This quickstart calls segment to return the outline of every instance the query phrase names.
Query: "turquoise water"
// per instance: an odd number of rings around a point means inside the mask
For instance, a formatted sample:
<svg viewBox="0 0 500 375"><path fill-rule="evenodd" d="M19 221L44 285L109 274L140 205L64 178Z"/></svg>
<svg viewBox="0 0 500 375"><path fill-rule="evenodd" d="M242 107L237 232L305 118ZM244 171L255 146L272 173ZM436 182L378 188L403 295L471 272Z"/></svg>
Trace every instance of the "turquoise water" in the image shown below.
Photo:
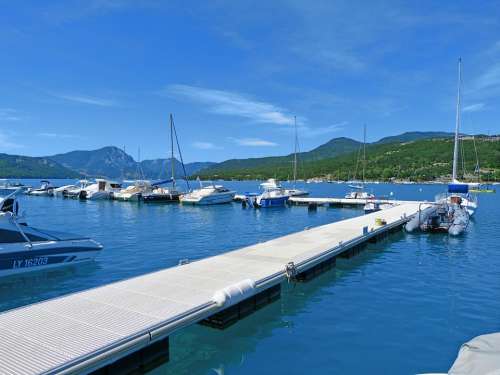
<svg viewBox="0 0 500 375"><path fill-rule="evenodd" d="M499 194L482 194L480 198L480 208L466 235L456 238L440 235L396 234L386 241L371 245L357 257L339 260L335 269L308 283L284 285L281 299L223 331L193 325L171 337L171 362L151 372L155 374L302 374L306 372L326 374L408 374L448 370L461 344L474 336L500 330L500 214ZM303 229L363 214L361 210L324 208L311 212L304 207L261 210L244 209L236 204L207 207L198 207L105 201L93 202L27 196L21 198L21 210L26 210L29 223L34 226L90 235L106 247L95 263L79 267L0 280L0 311L176 265L182 259L199 259ZM392 192L397 199L431 199L444 188L432 185L381 185L370 185L377 195L388 195ZM312 196L342 196L346 191L346 185L328 184L308 184ZM240 192L257 190L257 182L226 182L226 186L234 188Z"/></svg>

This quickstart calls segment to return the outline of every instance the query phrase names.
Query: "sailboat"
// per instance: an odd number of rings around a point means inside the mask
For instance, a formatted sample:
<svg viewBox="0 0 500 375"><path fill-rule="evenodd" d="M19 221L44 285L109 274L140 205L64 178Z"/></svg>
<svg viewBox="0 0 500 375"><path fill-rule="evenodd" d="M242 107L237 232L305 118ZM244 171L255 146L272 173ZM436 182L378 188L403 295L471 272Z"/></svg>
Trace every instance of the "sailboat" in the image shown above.
<svg viewBox="0 0 500 375"><path fill-rule="evenodd" d="M169 117L170 129L170 142L171 146L170 165L171 178L168 180L156 182L152 184L153 190L147 194L143 194L142 198L144 202L179 202L181 195L185 193L177 189L175 177L175 145L177 146L178 151L184 175L189 190L189 181L188 181L180 147L173 117L171 113ZM171 187L164 187L161 185L171 183ZM175 144L174 142L174 136L175 138Z"/></svg>
<svg viewBox="0 0 500 375"><path fill-rule="evenodd" d="M146 194L150 192L152 188L150 180L146 180L141 166L140 149L139 147L138 151L137 174L138 179L133 181L132 180L132 184L121 190L112 194L112 198L115 200L126 201L140 201L143 194Z"/></svg>
<svg viewBox="0 0 500 375"><path fill-rule="evenodd" d="M296 187L297 179L297 165L298 143L298 136L297 127L296 116L294 116L294 127L295 133L294 146L294 150L293 173L293 188L289 189L284 189L284 195L291 196L306 196L310 193L309 192L305 190L299 189Z"/></svg>
<svg viewBox="0 0 500 375"><path fill-rule="evenodd" d="M448 186L448 194L439 198L438 201L446 200L447 203L458 202L460 206L464 207L470 216L474 214L478 206L476 197L469 194L469 187L478 185L476 184L471 184L459 181L457 172L458 168L458 159L459 151L461 111L461 94L462 72L462 62L460 57L458 64L458 85L457 94L456 117L454 141L452 175L452 179Z"/></svg>
<svg viewBox="0 0 500 375"><path fill-rule="evenodd" d="M362 184L355 184L357 185L350 184L348 186L358 191L352 191L346 194L345 197L347 199L372 199L376 197L373 194L369 193L364 190L365 184L365 177L366 155L366 125L364 125L363 140L363 152L362 175ZM358 165L359 157L357 163Z"/></svg>

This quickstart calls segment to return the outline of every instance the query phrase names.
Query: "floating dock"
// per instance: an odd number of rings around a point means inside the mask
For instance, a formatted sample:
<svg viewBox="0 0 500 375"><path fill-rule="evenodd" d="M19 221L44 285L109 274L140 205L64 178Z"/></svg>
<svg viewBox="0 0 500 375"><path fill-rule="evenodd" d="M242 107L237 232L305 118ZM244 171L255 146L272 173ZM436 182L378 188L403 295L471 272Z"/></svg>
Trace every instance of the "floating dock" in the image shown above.
<svg viewBox="0 0 500 375"><path fill-rule="evenodd" d="M317 197L318 198L310 197L289 197L289 203L296 205L306 205L327 206L331 206L333 207L338 206L342 207L357 206L363 206L367 203L371 202L377 204L388 204L399 205L411 203L415 204L422 203L417 201L408 201L388 199L381 199L365 198L361 199L345 198Z"/></svg>
<svg viewBox="0 0 500 375"><path fill-rule="evenodd" d="M74 374L85 373L106 374L145 371L169 359L169 334L197 322L220 329L227 326L280 297L281 283L288 279L305 281L334 266L336 257L356 253L364 243L387 236L390 232L398 230L414 215L427 205L413 202L399 205L382 211L313 228L216 256L88 290L0 313L0 374Z"/></svg>

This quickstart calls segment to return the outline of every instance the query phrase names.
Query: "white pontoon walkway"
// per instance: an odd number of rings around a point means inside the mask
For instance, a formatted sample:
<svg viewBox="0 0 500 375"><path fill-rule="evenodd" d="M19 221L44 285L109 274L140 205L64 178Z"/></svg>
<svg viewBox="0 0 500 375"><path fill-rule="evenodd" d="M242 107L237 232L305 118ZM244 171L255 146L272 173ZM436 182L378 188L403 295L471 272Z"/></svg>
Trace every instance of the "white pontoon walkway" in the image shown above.
<svg viewBox="0 0 500 375"><path fill-rule="evenodd" d="M416 201L409 201L389 199L363 198L356 199L350 198L343 198L321 197L290 197L288 202L298 205L309 205L313 204L318 206L327 205L351 206L364 205L369 202L380 204L393 204L398 205L410 203L421 203Z"/></svg>
<svg viewBox="0 0 500 375"><path fill-rule="evenodd" d="M373 237L401 225L420 210L418 202L398 206L382 211L310 229L231 252L108 285L19 308L0 314L0 374L77 373L89 373L169 336L172 332L206 318L257 293L280 283L286 279L285 267L292 261L297 271L304 271ZM386 225L376 226L376 217L386 221Z"/></svg>

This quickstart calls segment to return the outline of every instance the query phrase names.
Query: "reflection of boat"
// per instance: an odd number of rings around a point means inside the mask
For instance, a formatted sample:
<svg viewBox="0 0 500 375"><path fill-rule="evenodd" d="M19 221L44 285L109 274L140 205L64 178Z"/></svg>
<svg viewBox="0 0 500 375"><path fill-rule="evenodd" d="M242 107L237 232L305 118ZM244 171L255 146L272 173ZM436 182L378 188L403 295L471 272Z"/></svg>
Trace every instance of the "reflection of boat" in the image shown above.
<svg viewBox="0 0 500 375"><path fill-rule="evenodd" d="M175 158L174 151L175 147L174 142L174 136L175 138L177 147L185 179L189 190L189 182L187 177L180 147L172 114L170 114L170 133L171 149L170 162L171 176L170 180L155 183L152 190L142 196L144 202L179 202L180 196L185 193L176 188L175 171ZM171 187L166 187L160 186L167 183L171 183Z"/></svg>
<svg viewBox="0 0 500 375"><path fill-rule="evenodd" d="M29 188L26 192L26 194L30 195L39 196L52 196L54 188L48 180L42 180L41 182L41 186L38 188Z"/></svg>
<svg viewBox="0 0 500 375"><path fill-rule="evenodd" d="M220 185L215 185L213 184L208 186L201 186L200 189L196 189L191 192L187 194L181 195L180 200L181 203L191 204L198 205L210 205L228 203L232 201L235 195L235 191L232 191Z"/></svg>
<svg viewBox="0 0 500 375"><path fill-rule="evenodd" d="M0 200L0 276L4 276L31 271L40 270L82 263L93 260L102 248L100 244L91 239L77 235L38 229L28 226L23 217L18 216L19 206L15 196L17 191Z"/></svg>
<svg viewBox="0 0 500 375"><path fill-rule="evenodd" d="M96 183L90 185L80 191L79 196L80 199L97 200L110 199L113 193L121 191L121 186L119 183L102 179L96 179Z"/></svg>

